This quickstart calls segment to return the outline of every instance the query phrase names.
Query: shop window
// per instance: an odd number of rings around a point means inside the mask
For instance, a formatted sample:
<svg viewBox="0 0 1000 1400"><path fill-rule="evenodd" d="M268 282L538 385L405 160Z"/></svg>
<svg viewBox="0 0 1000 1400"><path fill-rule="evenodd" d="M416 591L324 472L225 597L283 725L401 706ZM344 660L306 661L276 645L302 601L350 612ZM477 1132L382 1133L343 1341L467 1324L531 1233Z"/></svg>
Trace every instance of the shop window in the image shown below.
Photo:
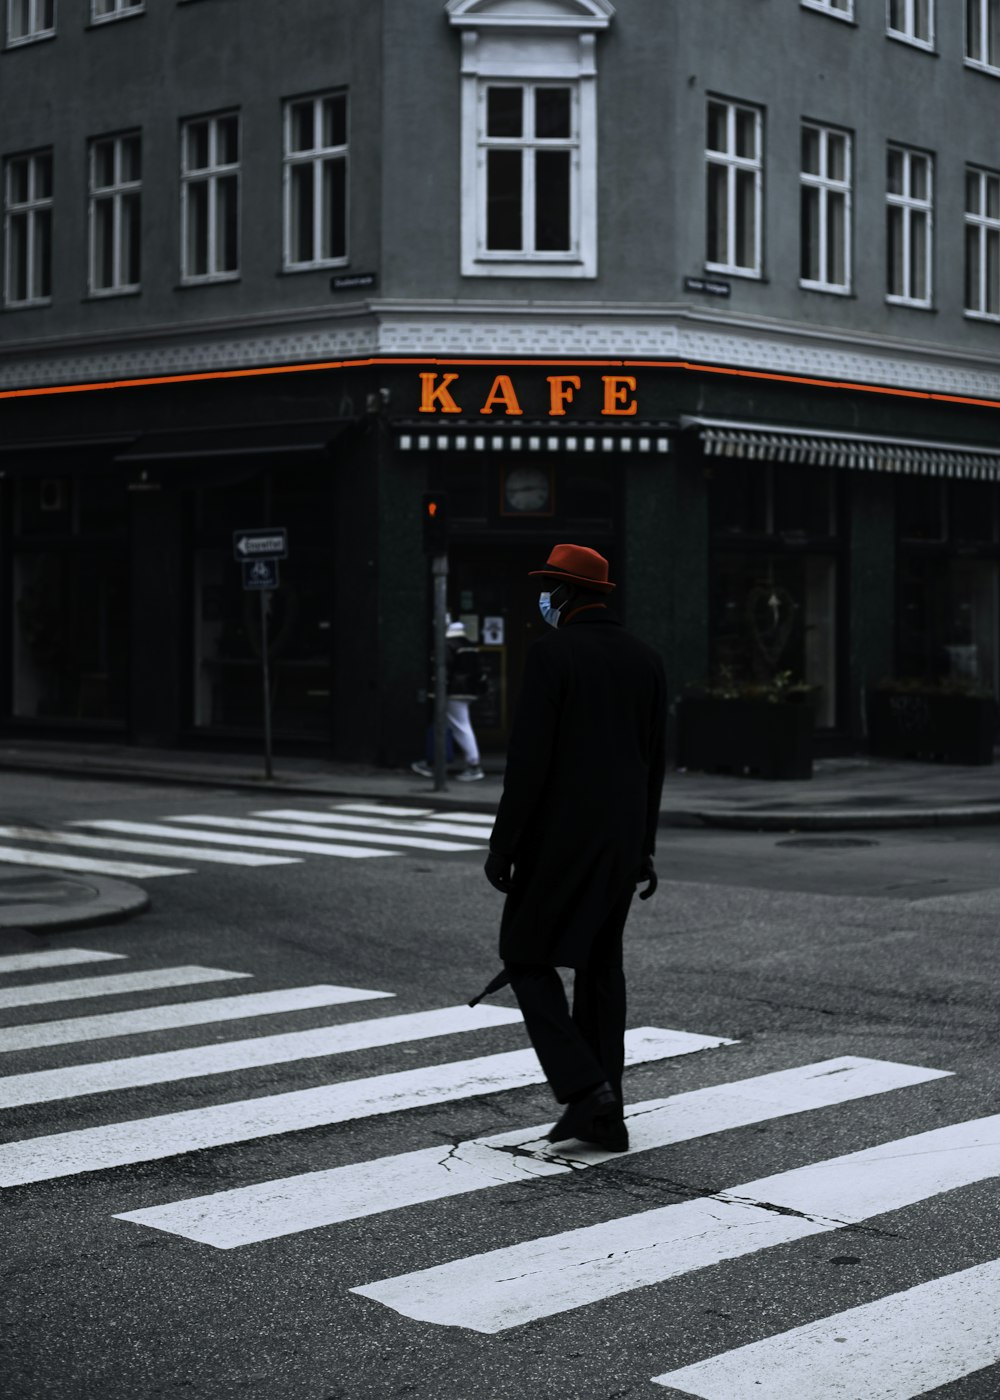
<svg viewBox="0 0 1000 1400"><path fill-rule="evenodd" d="M812 538L831 537L836 533L834 479L833 470L800 465L779 464L772 467L771 486L773 497L774 532L780 536L791 538Z"/></svg>
<svg viewBox="0 0 1000 1400"><path fill-rule="evenodd" d="M800 465L735 461L711 463L710 514L712 534L718 537L747 537L776 536L795 544L805 539L829 539L837 534L835 476L831 469Z"/></svg>
<svg viewBox="0 0 1000 1400"><path fill-rule="evenodd" d="M950 483L949 496L949 534L952 541L959 545L978 544L991 544L997 539L997 489L994 484L983 482Z"/></svg>
<svg viewBox="0 0 1000 1400"><path fill-rule="evenodd" d="M614 516L614 477L612 468L599 462L583 459L578 465L565 462L557 476L557 508L560 515L568 520L609 524Z"/></svg>
<svg viewBox="0 0 1000 1400"><path fill-rule="evenodd" d="M16 482L15 503L16 546L12 563L13 714L17 718L79 724L125 722L128 606L128 564L125 540L126 498L119 478L71 479L54 477Z"/></svg>
<svg viewBox="0 0 1000 1400"><path fill-rule="evenodd" d="M998 612L998 580L1000 565L995 559L964 559L951 556L906 551L901 556L899 581L897 667L900 676L936 680L947 678L984 687L996 694L998 685L997 646L1000 623Z"/></svg>
<svg viewBox="0 0 1000 1400"><path fill-rule="evenodd" d="M946 533L945 508L945 482L935 478L906 477L897 482L897 514L900 538L905 541L943 541Z"/></svg>
<svg viewBox="0 0 1000 1400"><path fill-rule="evenodd" d="M481 455L449 460L444 470L443 487L448 496L449 511L452 519L457 521L484 522L488 516L486 466Z"/></svg>

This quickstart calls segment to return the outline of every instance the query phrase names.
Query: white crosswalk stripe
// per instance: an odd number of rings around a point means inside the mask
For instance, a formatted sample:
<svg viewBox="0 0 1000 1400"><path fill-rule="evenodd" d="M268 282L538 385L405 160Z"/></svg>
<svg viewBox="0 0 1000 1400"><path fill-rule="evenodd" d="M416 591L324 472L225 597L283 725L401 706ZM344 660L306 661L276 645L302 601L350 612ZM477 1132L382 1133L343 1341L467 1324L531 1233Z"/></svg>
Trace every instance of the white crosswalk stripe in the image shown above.
<svg viewBox="0 0 1000 1400"><path fill-rule="evenodd" d="M910 1400L1000 1362L1000 1259L913 1287L654 1378L654 1382L706 1400L869 1400Z"/></svg>
<svg viewBox="0 0 1000 1400"><path fill-rule="evenodd" d="M265 866L298 863L297 858L255 854L239 851L214 851L195 846L170 844L128 839L89 836L79 832L57 832L26 827L0 827L0 838L18 839L39 844L51 844L120 851L146 855L163 855L177 859L194 859L211 863L252 866Z"/></svg>
<svg viewBox="0 0 1000 1400"><path fill-rule="evenodd" d="M251 974L190 965L59 981L0 988L0 1010L52 1002L161 989L250 976Z"/></svg>
<svg viewBox="0 0 1000 1400"><path fill-rule="evenodd" d="M193 873L187 868L151 865L143 863L109 860L72 855L61 851L35 851L5 844L0 846L0 864L12 864L64 871L105 875L144 880L163 876L189 874Z"/></svg>
<svg viewBox="0 0 1000 1400"><path fill-rule="evenodd" d="M484 1137L446 1148L434 1147L125 1213L118 1217L226 1249L438 1199L579 1170L614 1158L616 1154L577 1145L549 1146L545 1140L547 1124ZM745 1125L803 1112L946 1077L945 1071L847 1057L628 1106L631 1155Z"/></svg>
<svg viewBox="0 0 1000 1400"><path fill-rule="evenodd" d="M121 954L75 948L65 948L0 956L0 974L101 961L122 959L125 955Z"/></svg>
<svg viewBox="0 0 1000 1400"><path fill-rule="evenodd" d="M336 826L309 823L305 821L287 822L274 820L216 817L191 817L175 816L168 820L180 823L197 823L206 826L253 832L269 832L284 835L364 842L373 840L373 833L346 829L341 818ZM435 851L466 851L481 849L480 845L466 841L444 840L423 836L405 835L395 830L377 832L377 839L388 845ZM183 837L183 830L175 834Z"/></svg>
<svg viewBox="0 0 1000 1400"><path fill-rule="evenodd" d="M183 1153L519 1088L545 1082L532 1050L518 1050L272 1095L0 1144L0 1186L7 1187L174 1156ZM649 1063L721 1044L721 1039L647 1027L630 1030L626 1035L626 1064Z"/></svg>
<svg viewBox="0 0 1000 1400"><path fill-rule="evenodd" d="M200 843L247 847L275 851L289 851L315 855L326 855L359 859L390 855L389 851L370 846L355 847L314 841L262 837L201 829L182 829L164 824L112 819L104 819L75 823L104 831L163 837L178 841L194 838Z"/></svg>
<svg viewBox="0 0 1000 1400"><path fill-rule="evenodd" d="M31 1049L203 1025L221 1024L229 1021L391 997L392 993L321 984L260 993L254 993L45 1022L0 1029L0 1052ZM0 1078L0 1093L4 1083Z"/></svg>
<svg viewBox="0 0 1000 1400"><path fill-rule="evenodd" d="M314 823L324 825L356 826L370 828L371 839L377 839L377 831L395 831L434 835L458 836L468 839L471 833L469 824L451 820L449 816L404 821L396 818L363 817L351 814L338 809L330 816L300 809L278 809L259 812L257 815L264 818L286 821ZM484 843L488 842L489 830L484 826L478 834Z"/></svg>

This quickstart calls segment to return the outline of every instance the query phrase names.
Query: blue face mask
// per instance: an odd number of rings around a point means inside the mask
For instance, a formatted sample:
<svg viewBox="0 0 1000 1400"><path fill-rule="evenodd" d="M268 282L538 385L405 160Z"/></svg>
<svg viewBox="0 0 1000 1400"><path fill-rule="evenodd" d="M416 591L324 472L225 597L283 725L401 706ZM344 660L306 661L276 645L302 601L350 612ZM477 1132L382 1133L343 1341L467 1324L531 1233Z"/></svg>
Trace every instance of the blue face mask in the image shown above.
<svg viewBox="0 0 1000 1400"><path fill-rule="evenodd" d="M558 607L553 607L551 603L551 592L542 592L539 597L539 610L544 621L554 628L558 627L562 609Z"/></svg>

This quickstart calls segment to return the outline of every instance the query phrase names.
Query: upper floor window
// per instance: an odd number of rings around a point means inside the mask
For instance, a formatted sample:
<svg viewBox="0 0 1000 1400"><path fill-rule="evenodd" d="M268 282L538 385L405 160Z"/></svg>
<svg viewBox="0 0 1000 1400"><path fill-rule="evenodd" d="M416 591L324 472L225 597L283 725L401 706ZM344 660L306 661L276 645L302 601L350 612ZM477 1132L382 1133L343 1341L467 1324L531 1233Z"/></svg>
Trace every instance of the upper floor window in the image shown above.
<svg viewBox="0 0 1000 1400"><path fill-rule="evenodd" d="M347 254L347 97L342 93L292 100L285 104L284 127L285 174L284 183L285 232L284 241L284 268L302 269L346 262Z"/></svg>
<svg viewBox="0 0 1000 1400"><path fill-rule="evenodd" d="M534 0L531 5L510 5L508 0L446 0L451 23L462 30L462 272L467 276L594 277L597 270L596 32L608 28L614 9L608 0Z"/></svg>
<svg viewBox="0 0 1000 1400"><path fill-rule="evenodd" d="M5 303L9 306L26 306L49 303L51 296L53 181L53 166L51 149L34 153L12 156L6 162L4 187L5 201Z"/></svg>
<svg viewBox="0 0 1000 1400"><path fill-rule="evenodd" d="M966 0L966 63L1000 72L1000 0Z"/></svg>
<svg viewBox="0 0 1000 1400"><path fill-rule="evenodd" d="M887 31L893 38L902 39L923 47L934 48L934 0L887 0Z"/></svg>
<svg viewBox="0 0 1000 1400"><path fill-rule="evenodd" d="M124 17L143 10L145 6L145 0L91 0L91 21L96 23Z"/></svg>
<svg viewBox="0 0 1000 1400"><path fill-rule="evenodd" d="M802 7L812 9L844 19L853 19L854 11L854 0L800 0Z"/></svg>
<svg viewBox="0 0 1000 1400"><path fill-rule="evenodd" d="M1000 320L1000 173L968 167L966 174L965 237L965 306L968 316Z"/></svg>
<svg viewBox="0 0 1000 1400"><path fill-rule="evenodd" d="M927 308L932 304L932 160L928 154L900 147L889 147L887 158L887 301Z"/></svg>
<svg viewBox="0 0 1000 1400"><path fill-rule="evenodd" d="M122 135L100 138L91 142L89 168L89 232L90 236L89 289L92 294L105 295L137 290L140 283L141 231L141 136L135 132Z"/></svg>
<svg viewBox="0 0 1000 1400"><path fill-rule="evenodd" d="M55 34L55 0L7 0L7 44L14 45Z"/></svg>
<svg viewBox="0 0 1000 1400"><path fill-rule="evenodd" d="M845 132L811 124L803 124L801 137L800 252L800 285L816 290L845 293L851 290L851 137Z"/></svg>
<svg viewBox="0 0 1000 1400"><path fill-rule="evenodd" d="M183 282L221 280L237 277L239 264L239 116L234 113L185 121L182 130L181 210L182 224L181 278Z"/></svg>
<svg viewBox="0 0 1000 1400"><path fill-rule="evenodd" d="M759 108L733 102L711 99L708 104L707 141L707 266L713 270L760 277L762 269L762 113Z"/></svg>

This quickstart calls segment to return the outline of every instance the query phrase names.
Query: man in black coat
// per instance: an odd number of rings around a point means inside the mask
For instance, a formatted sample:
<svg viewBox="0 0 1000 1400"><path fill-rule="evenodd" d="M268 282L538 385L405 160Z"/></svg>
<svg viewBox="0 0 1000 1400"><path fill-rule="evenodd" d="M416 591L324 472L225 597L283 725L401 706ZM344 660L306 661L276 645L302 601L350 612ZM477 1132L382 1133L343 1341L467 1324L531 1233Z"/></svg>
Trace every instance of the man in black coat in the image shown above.
<svg viewBox="0 0 1000 1400"><path fill-rule="evenodd" d="M551 592L541 594L540 610L555 629L530 647L510 738L503 792L491 838L485 874L506 897L499 938L504 971L486 991L509 981L525 1018L526 1029L558 1103L569 1105L549 1135L553 1142L573 1137L617 1151L628 1148L622 1097L625 1013L622 937L636 883L647 883L642 899L655 892L654 844L665 765L666 684L660 656L626 632L606 606L611 592L607 561L595 551L576 545L557 545L535 576L550 581ZM556 968L575 968L572 1014Z"/></svg>

